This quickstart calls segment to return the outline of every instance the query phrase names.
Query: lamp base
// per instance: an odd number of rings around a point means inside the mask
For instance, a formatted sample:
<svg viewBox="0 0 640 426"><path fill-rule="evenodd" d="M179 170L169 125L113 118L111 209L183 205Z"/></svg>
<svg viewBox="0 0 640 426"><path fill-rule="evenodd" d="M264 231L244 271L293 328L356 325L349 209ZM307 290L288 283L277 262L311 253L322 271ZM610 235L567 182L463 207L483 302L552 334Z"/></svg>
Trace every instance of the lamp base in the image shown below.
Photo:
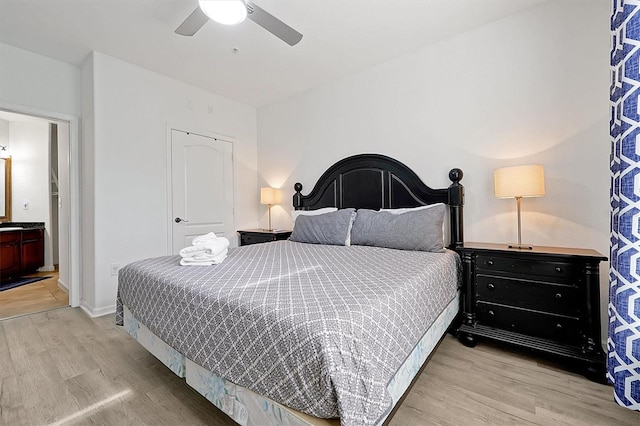
<svg viewBox="0 0 640 426"><path fill-rule="evenodd" d="M532 246L525 244L517 244L513 243L515 244L510 244L509 243L508 248L514 249L525 250L533 250L533 246Z"/></svg>

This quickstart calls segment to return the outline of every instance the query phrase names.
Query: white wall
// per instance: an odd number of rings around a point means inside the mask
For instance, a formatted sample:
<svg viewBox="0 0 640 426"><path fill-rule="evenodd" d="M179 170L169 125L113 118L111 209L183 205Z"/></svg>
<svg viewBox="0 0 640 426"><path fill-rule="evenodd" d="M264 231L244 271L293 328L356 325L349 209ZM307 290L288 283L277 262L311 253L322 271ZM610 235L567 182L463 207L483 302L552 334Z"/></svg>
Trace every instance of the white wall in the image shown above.
<svg viewBox="0 0 640 426"><path fill-rule="evenodd" d="M0 95L0 101L13 104L71 115L79 116L81 109L81 75L78 67L2 43L0 43Z"/></svg>
<svg viewBox="0 0 640 426"><path fill-rule="evenodd" d="M50 211L51 206L50 189L50 175L49 144L50 125L47 121L30 122L11 122L9 128L12 163L12 222L45 222L45 254L43 270L52 270L53 266ZM28 209L24 208L24 203L28 204Z"/></svg>
<svg viewBox="0 0 640 426"><path fill-rule="evenodd" d="M10 151L9 144L9 122L5 120L0 119L0 145L5 146L6 146L8 151Z"/></svg>
<svg viewBox="0 0 640 426"><path fill-rule="evenodd" d="M284 205L273 209L275 227L289 227L290 196L296 181L303 183L306 194L326 168L344 156L368 152L386 154L407 164L427 183L436 187L448 187L447 171L453 167L463 168L466 192L465 219L465 240L504 243L516 240L515 201L493 198L493 168L538 162L545 166L547 193L543 198L523 200L523 241L533 244L593 248L608 256L609 200L609 166L608 105L610 36L609 29L609 2L597 0L574 1L556 0L514 15L283 101L258 108L258 170L260 182L284 187ZM601 291L603 311L607 295L607 264L601 268ZM266 223L266 209L261 209L261 224Z"/></svg>
<svg viewBox="0 0 640 426"><path fill-rule="evenodd" d="M95 293L83 292L83 306L93 314L105 313L114 309L118 277L110 275L110 264L123 265L142 258L166 255L170 222L167 212L167 126L231 136L234 140L234 156L236 197L235 202L236 224L238 228L256 225L258 209L256 126L256 108L227 100L219 96L94 51L83 68L85 97L83 108L83 196L85 224L84 244L90 244L92 232L95 246L85 253L93 258L85 262L84 282L95 282ZM92 212L94 223L88 223ZM209 114L209 107L213 108L213 114Z"/></svg>
<svg viewBox="0 0 640 426"><path fill-rule="evenodd" d="M78 67L2 43L0 45L0 108L35 115L42 115L70 121L72 125L65 125L69 139L59 139L60 145L67 153L67 163L71 162L72 157L77 164L79 155L78 126L76 121L81 112L81 71ZM60 257L60 283L66 287L71 285L72 277L77 287L80 281L80 258L81 248L78 242L71 248L71 241L61 238L61 243L68 243L65 252L70 254L65 258ZM62 202L66 210L59 210L61 218L63 213L73 217L68 222L68 238L73 231L73 239L79 241L79 208L71 209L72 204L77 206L79 202L76 198L77 188L68 183L65 192L61 194ZM77 305L80 297L79 290L70 295L72 304ZM74 186L78 186L78 173L74 172ZM72 250L76 256L70 255Z"/></svg>

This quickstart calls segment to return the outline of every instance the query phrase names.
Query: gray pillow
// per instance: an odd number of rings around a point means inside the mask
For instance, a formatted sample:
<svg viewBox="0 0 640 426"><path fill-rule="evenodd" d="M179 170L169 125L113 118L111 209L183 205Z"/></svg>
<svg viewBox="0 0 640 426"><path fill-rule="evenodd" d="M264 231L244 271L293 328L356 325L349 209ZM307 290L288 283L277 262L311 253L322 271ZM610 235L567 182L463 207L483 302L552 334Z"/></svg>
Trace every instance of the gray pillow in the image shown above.
<svg viewBox="0 0 640 426"><path fill-rule="evenodd" d="M445 209L445 205L435 205L431 208L407 212L400 214L394 214L387 212L362 209L358 211L351 231L351 244L383 247L406 250L413 250L435 252L444 252L443 235L443 224Z"/></svg>
<svg viewBox="0 0 640 426"><path fill-rule="evenodd" d="M290 237L291 241L315 244L338 245L349 245L350 231L355 213L355 209L349 208L347 209L341 209L335 212L327 213L316 215L302 215L298 217L295 222L293 231Z"/></svg>

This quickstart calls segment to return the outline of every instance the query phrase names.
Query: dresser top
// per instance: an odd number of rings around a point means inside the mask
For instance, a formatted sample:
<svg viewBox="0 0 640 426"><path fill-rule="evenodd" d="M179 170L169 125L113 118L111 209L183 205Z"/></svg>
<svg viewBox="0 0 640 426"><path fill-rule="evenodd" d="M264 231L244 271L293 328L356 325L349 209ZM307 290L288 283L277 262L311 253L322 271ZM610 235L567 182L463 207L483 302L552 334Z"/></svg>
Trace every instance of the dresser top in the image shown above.
<svg viewBox="0 0 640 426"><path fill-rule="evenodd" d="M271 234L285 234L293 232L291 230L277 229L270 230L268 229L242 229L244 230L239 230L236 232L241 233L250 233Z"/></svg>
<svg viewBox="0 0 640 426"><path fill-rule="evenodd" d="M28 229L44 229L45 227L45 223L43 222L2 222L4 223L0 223L0 228L15 228L13 227L23 228L23 230Z"/></svg>
<svg viewBox="0 0 640 426"><path fill-rule="evenodd" d="M499 252L516 253L524 253L541 254L563 256L576 256L597 258L604 261L608 258L595 250L590 249L559 247L541 246L531 245L533 249L527 249L509 248L509 244L488 243L470 242L465 242L459 249L495 251Z"/></svg>

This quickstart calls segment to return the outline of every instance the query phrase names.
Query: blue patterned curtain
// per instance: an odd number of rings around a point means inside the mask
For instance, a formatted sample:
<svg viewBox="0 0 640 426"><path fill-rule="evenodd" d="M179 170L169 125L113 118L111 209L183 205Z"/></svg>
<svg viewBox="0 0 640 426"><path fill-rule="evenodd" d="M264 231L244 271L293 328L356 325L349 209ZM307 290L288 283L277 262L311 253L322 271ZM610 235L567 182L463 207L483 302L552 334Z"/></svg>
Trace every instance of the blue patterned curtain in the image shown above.
<svg viewBox="0 0 640 426"><path fill-rule="evenodd" d="M609 316L608 358L607 377L614 386L614 397L619 404L635 410L640 410L640 113L638 102L640 95L640 0L613 0L611 23L612 38L611 67L612 71L610 128L612 140L611 167L611 250L610 289L608 310Z"/></svg>

